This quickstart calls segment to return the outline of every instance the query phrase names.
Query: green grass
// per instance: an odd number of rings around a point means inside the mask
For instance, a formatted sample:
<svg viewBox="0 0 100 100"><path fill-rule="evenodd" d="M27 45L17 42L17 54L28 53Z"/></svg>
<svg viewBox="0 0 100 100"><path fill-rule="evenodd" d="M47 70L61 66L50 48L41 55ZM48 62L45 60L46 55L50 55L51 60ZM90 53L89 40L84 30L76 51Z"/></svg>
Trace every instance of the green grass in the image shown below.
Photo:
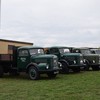
<svg viewBox="0 0 100 100"><path fill-rule="evenodd" d="M43 77L39 80L35 81L30 80L27 76L22 75L15 77L13 77L5 75L4 78L0 78L0 100L100 100L100 71L91 71L87 72L83 72L75 74L63 75L59 74L55 79L48 79L47 77Z"/></svg>

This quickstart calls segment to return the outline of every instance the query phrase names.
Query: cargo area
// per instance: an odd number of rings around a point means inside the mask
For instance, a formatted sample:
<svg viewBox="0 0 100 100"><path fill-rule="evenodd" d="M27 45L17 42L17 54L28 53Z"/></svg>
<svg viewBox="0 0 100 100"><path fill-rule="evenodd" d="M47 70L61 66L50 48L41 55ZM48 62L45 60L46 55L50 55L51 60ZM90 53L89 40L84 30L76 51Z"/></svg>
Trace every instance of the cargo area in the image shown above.
<svg viewBox="0 0 100 100"><path fill-rule="evenodd" d="M13 55L11 54L0 54L0 61L13 61Z"/></svg>

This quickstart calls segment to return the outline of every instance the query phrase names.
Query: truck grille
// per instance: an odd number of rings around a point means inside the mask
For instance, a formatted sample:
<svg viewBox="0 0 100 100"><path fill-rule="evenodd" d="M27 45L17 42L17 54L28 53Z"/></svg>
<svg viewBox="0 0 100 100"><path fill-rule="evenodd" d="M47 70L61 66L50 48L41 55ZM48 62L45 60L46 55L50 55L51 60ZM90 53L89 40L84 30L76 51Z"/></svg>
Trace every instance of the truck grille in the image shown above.
<svg viewBox="0 0 100 100"><path fill-rule="evenodd" d="M53 61L54 61L53 65L54 63L54 68L58 68L58 61L55 57Z"/></svg>
<svg viewBox="0 0 100 100"><path fill-rule="evenodd" d="M78 63L78 57L76 55L75 57L71 56L70 57L66 57L67 62L68 60L69 65L74 65Z"/></svg>

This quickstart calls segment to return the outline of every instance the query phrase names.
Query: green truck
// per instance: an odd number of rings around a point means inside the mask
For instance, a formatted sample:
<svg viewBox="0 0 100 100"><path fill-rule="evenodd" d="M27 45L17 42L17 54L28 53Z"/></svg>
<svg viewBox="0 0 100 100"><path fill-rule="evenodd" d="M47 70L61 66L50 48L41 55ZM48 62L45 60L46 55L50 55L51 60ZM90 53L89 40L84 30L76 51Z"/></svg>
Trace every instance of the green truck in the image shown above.
<svg viewBox="0 0 100 100"><path fill-rule="evenodd" d="M79 54L73 53L71 53L71 48L69 47L57 46L53 46L55 47L49 47L45 48L45 53L48 54L53 54L57 56L58 58L59 65L61 69L60 68L60 73L70 73L68 72L72 70L74 72L80 72L80 69L84 69L85 66L84 61L82 54L78 53Z"/></svg>
<svg viewBox="0 0 100 100"><path fill-rule="evenodd" d="M55 78L58 73L59 73L58 60L57 56L53 55L50 55L44 54L44 49L41 47L28 46L24 47L13 47L13 54L0 54L0 77L2 77L4 73L9 73L13 75L15 75L19 73L20 75L20 72L26 72L28 75L30 79L35 80L39 79L40 78L40 74L47 74L49 78Z"/></svg>
<svg viewBox="0 0 100 100"><path fill-rule="evenodd" d="M95 70L99 70L100 62L100 58L98 54L92 54L89 48L73 48L73 52L76 53L81 53L83 55L84 61L85 62L87 66L86 65L85 70L91 70L89 69Z"/></svg>

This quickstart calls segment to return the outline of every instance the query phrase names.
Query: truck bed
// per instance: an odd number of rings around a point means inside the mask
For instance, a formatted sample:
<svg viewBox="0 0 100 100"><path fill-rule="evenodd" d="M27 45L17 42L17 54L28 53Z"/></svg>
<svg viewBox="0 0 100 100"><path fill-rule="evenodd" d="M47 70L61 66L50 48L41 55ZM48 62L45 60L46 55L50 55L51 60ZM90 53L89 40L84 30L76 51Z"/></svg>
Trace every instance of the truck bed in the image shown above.
<svg viewBox="0 0 100 100"><path fill-rule="evenodd" d="M12 55L10 54L0 54L0 61L12 61L13 59Z"/></svg>

